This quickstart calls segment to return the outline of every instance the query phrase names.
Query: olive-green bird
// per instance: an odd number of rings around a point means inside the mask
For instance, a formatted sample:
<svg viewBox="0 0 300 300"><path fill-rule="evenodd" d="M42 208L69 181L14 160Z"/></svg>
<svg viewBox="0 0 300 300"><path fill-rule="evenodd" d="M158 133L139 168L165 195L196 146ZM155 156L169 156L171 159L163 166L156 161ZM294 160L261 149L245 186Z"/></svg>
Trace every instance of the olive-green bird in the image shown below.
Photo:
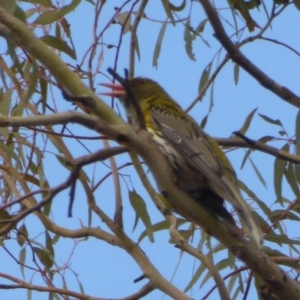
<svg viewBox="0 0 300 300"><path fill-rule="evenodd" d="M257 224L253 218L248 205L243 199L239 190L235 173L229 161L215 140L205 133L199 126L194 119L189 116L168 94L160 85L150 79L138 77L128 81L127 85L136 100L140 106L146 125L147 129L162 151L169 161L176 176L179 187L188 193L204 207L209 211L219 218L228 223L235 224L234 220L224 206L224 199L228 200L238 213L244 228L250 239L260 246L263 240L261 231ZM108 93L100 93L103 95L115 96L119 98L124 106L129 117L134 125L138 124L138 120L132 99L127 94L123 86L115 84L101 84L114 90Z"/></svg>

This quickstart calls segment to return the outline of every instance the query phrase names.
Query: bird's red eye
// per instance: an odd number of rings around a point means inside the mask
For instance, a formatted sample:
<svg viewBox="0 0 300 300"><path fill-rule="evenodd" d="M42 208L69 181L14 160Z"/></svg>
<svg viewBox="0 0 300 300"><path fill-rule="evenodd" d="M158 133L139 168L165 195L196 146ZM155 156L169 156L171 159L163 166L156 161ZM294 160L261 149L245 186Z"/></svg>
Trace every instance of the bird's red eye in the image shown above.
<svg viewBox="0 0 300 300"><path fill-rule="evenodd" d="M140 81L136 81L138 82L135 82L134 86L136 87L134 88L139 88L142 84Z"/></svg>

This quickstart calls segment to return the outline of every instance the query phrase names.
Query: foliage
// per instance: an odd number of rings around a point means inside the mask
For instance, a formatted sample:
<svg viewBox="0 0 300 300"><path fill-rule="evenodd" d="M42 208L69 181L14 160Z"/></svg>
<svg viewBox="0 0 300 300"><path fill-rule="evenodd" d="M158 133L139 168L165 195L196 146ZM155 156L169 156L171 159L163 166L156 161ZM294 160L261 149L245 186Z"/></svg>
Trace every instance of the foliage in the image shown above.
<svg viewBox="0 0 300 300"><path fill-rule="evenodd" d="M8 266L0 272L0 286L9 296L17 289L25 289L29 299L36 296L36 291L49 293L49 299L73 298L91 299L89 295L104 297L97 288L98 280L109 281L108 298L133 294L125 299L155 299L163 293L174 299L202 298L219 299L268 299L280 292L273 288L277 272L272 281L266 279L276 266L273 261L295 281L279 282L281 293L278 299L293 298L299 267L299 239L292 230L300 219L299 199L300 171L300 99L296 92L297 75L288 72L289 88L272 73L282 69L281 59L297 66L300 54L296 46L285 41L280 31L288 15L299 15L300 1L251 1L235 0L216 2L213 8L209 0L181 1L116 1L116 7L111 1L47 0L0 1L0 64L0 161L1 203L0 210L1 256L6 258ZM122 121L123 110L113 98L108 104L97 96L100 82L107 81L107 66L119 71L128 67L130 77L144 70L150 73L159 70L162 81L168 79L169 84L178 94L177 85L182 86L184 98L189 99L191 85L198 93L193 101L180 103L206 128L223 101L222 115L239 131L228 139L216 139L241 171L236 168L244 196L255 210L255 214L265 235L264 252L271 261L255 269L251 263L265 261L261 250L251 252L249 260L246 247L229 234L228 242L219 239L216 229L223 230L222 225L213 224L209 216L202 221L186 213L194 207L175 207L156 191L155 185L169 187L163 168L156 172L164 163L149 145L138 144L146 139ZM229 81L256 105L244 117L236 108L241 104L229 102L230 88L217 89L221 80ZM287 121L261 110L262 94L273 96L270 107L281 101L279 113L292 112ZM172 254L179 261L174 282L165 261ZM76 107L63 100L61 90L77 97ZM271 67L267 72L258 64L261 58L270 57ZM223 134L233 131L225 125L216 127L219 137ZM197 108L199 104L206 113L201 121ZM272 56L278 48L284 51L282 57ZM136 275L136 282L144 280L138 289L132 282ZM181 59L190 68L183 73ZM177 49L177 45L181 45L186 57ZM149 146L149 155L143 150ZM144 162L148 163L152 176ZM199 75L199 60L202 70ZM206 212L199 211L202 217Z"/></svg>

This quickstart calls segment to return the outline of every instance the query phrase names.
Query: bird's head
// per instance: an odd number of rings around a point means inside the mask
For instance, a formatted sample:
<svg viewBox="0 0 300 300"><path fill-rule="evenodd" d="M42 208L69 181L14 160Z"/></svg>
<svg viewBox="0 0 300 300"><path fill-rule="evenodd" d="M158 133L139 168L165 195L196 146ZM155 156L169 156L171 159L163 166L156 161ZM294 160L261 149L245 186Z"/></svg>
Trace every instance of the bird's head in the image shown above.
<svg viewBox="0 0 300 300"><path fill-rule="evenodd" d="M104 95L118 97L121 101L126 107L130 106L130 101L136 101L142 106L148 102L153 99L159 99L163 98L166 93L160 85L154 81L150 79L141 77L136 77L125 82L126 88L124 86L117 84L100 84L113 90L110 92L101 93L101 95ZM135 100L129 98L133 96Z"/></svg>

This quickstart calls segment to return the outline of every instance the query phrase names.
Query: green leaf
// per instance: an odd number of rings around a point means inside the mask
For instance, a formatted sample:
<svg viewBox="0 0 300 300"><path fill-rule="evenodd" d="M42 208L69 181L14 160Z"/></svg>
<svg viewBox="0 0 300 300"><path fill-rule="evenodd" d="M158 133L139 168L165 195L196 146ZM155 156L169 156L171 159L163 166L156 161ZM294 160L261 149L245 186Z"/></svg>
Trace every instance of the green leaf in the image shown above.
<svg viewBox="0 0 300 300"><path fill-rule="evenodd" d="M10 115L9 114L11 101L12 101L11 96L11 91L10 91L3 93L2 94L2 89L0 89L0 114L6 116Z"/></svg>
<svg viewBox="0 0 300 300"><path fill-rule="evenodd" d="M79 285L80 293L83 295L85 295L84 288L81 282L79 281L77 277L76 276Z"/></svg>
<svg viewBox="0 0 300 300"><path fill-rule="evenodd" d="M207 24L208 19L203 19L205 20L202 20L199 24L194 30L195 37L194 35L193 39L194 39L198 33L202 33L204 30L206 22Z"/></svg>
<svg viewBox="0 0 300 300"><path fill-rule="evenodd" d="M46 269L47 271L50 270L53 265L53 258L49 252L42 249L36 247L32 247L32 248L39 259Z"/></svg>
<svg viewBox="0 0 300 300"><path fill-rule="evenodd" d="M7 116L9 115L10 107L12 99L11 98L11 91L8 91L4 93L3 94L1 88L0 90L0 115ZM0 135L3 137L1 138L7 139L9 135L9 128L7 127L1 127L0 130ZM0 142L3 143L3 141Z"/></svg>
<svg viewBox="0 0 300 300"><path fill-rule="evenodd" d="M243 169L244 166L251 153L253 152L253 149L249 148L246 152L244 157L243 158L240 169Z"/></svg>
<svg viewBox="0 0 300 300"><path fill-rule="evenodd" d="M42 113L45 114L46 112L47 95L48 89L48 81L44 79L46 76L45 69L41 67L40 70L39 83L41 96L42 98Z"/></svg>
<svg viewBox="0 0 300 300"><path fill-rule="evenodd" d="M75 9L81 2L81 0L74 0L68 5L66 5L62 7L61 8L59 12L60 18L61 18L74 10L75 10Z"/></svg>
<svg viewBox="0 0 300 300"><path fill-rule="evenodd" d="M45 232L45 241L46 249L48 250L54 260L54 249L52 245L52 240L47 230Z"/></svg>
<svg viewBox="0 0 300 300"><path fill-rule="evenodd" d="M161 0L163 7L166 13L166 14L170 20L173 25L175 26L175 23L173 15L171 9L170 10L169 0Z"/></svg>
<svg viewBox="0 0 300 300"><path fill-rule="evenodd" d="M39 4L43 6L48 7L54 8L56 7L52 4L51 0L29 0L28 2L32 3L37 4ZM28 1L25 1L23 2L27 2Z"/></svg>
<svg viewBox="0 0 300 300"><path fill-rule="evenodd" d="M26 24L27 18L27 16L23 10L18 6L17 5L14 12L14 16L25 24Z"/></svg>
<svg viewBox="0 0 300 300"><path fill-rule="evenodd" d="M236 86L238 84L239 76L239 72L240 68L238 64L235 63L234 66L234 81Z"/></svg>
<svg viewBox="0 0 300 300"><path fill-rule="evenodd" d="M139 44L138 39L136 34L134 37L134 48L136 52L139 62L140 60L140 55Z"/></svg>
<svg viewBox="0 0 300 300"><path fill-rule="evenodd" d="M153 225L152 226L152 232L156 232L169 229L170 228L170 224L169 221L164 220L164 221L159 222ZM147 232L146 230L142 232L138 240L138 244L139 243L141 242L143 238L147 236ZM181 225L186 223L187 221L187 220L179 218L178 220L177 218L177 226L179 227Z"/></svg>
<svg viewBox="0 0 300 300"><path fill-rule="evenodd" d="M236 283L239 278L239 276L238 276L240 272L237 271L236 273L231 276L227 285L227 289L229 294L231 294L232 290ZM240 288L240 287L241 286L237 287Z"/></svg>
<svg viewBox="0 0 300 300"><path fill-rule="evenodd" d="M258 141L264 143L268 143L266 142L273 141L275 138L272 136L264 136L260 138L259 137Z"/></svg>
<svg viewBox="0 0 300 300"><path fill-rule="evenodd" d="M214 80L211 85L210 92L210 99L209 108L209 112L211 112L214 105Z"/></svg>
<svg viewBox="0 0 300 300"><path fill-rule="evenodd" d="M300 184L300 166L296 164L294 164L295 174L295 176L299 184Z"/></svg>
<svg viewBox="0 0 300 300"><path fill-rule="evenodd" d="M142 198L134 191L129 191L129 197L131 204L135 211L137 215L142 221L144 224L146 228L147 234L149 238L149 239L153 244L154 240L154 237L152 229L151 221L147 210L146 204Z"/></svg>
<svg viewBox="0 0 300 300"><path fill-rule="evenodd" d="M193 35L191 34L191 30L190 19L188 18L185 24L184 36L185 46L186 52L188 56L191 60L195 61L195 56L193 52L191 51L193 51L192 47Z"/></svg>
<svg viewBox="0 0 300 300"><path fill-rule="evenodd" d="M228 259L224 259L222 260L215 265L216 269L219 271L220 271L230 266L229 265ZM206 282L211 278L211 274L209 271L203 279L201 283L201 287L203 287Z"/></svg>
<svg viewBox="0 0 300 300"><path fill-rule="evenodd" d="M209 114L209 112L202 120L200 124L200 126L203 130L205 128L208 118Z"/></svg>
<svg viewBox="0 0 300 300"><path fill-rule="evenodd" d="M290 257L279 251L279 250L264 246L264 251L268 256L272 257L276 257L276 264L286 265L287 266L293 268L299 269L300 265L299 262L290 260ZM277 259L280 257L284 257L283 258L282 260ZM284 259L285 258L287 259Z"/></svg>
<svg viewBox="0 0 300 300"><path fill-rule="evenodd" d="M58 50L65 53L71 57L71 58L76 59L76 54L73 49L72 49L68 46L67 42L54 36L48 35L41 37L40 39L49 46Z"/></svg>
<svg viewBox="0 0 300 300"><path fill-rule="evenodd" d="M130 12L124 12L120 14L119 14L117 18L120 25L121 24L123 27L123 35L130 31L131 25L131 16Z"/></svg>
<svg viewBox="0 0 300 300"><path fill-rule="evenodd" d="M275 210L270 213L269 218L273 223L279 220L287 219L295 221L300 221L300 217L293 213L294 212L283 210Z"/></svg>
<svg viewBox="0 0 300 300"><path fill-rule="evenodd" d="M257 108L253 110L252 110L246 118L243 125L242 126L239 131L240 133L244 135L247 131L255 114L257 110Z"/></svg>
<svg viewBox="0 0 300 300"><path fill-rule="evenodd" d="M22 247L26 241L26 238L28 238L28 232L26 227L24 223L18 230L17 236L17 240L18 244Z"/></svg>
<svg viewBox="0 0 300 300"><path fill-rule="evenodd" d="M264 186L265 187L266 187L266 183L260 172L250 157L249 156L249 160L251 164L251 165L253 168L257 176L260 181Z"/></svg>
<svg viewBox="0 0 300 300"><path fill-rule="evenodd" d="M296 175L294 171L293 165L291 162L287 162L288 166L286 170L285 171L285 176L294 193L299 200L300 196L299 187L296 179Z"/></svg>
<svg viewBox="0 0 300 300"><path fill-rule="evenodd" d="M54 245L56 244L61 236L56 234L55 234L51 241L51 244Z"/></svg>
<svg viewBox="0 0 300 300"><path fill-rule="evenodd" d="M176 6L170 2L169 3L170 9L174 11L180 12L180 11L184 10L184 9L186 5L186 0L183 0L181 4L177 6Z"/></svg>
<svg viewBox="0 0 300 300"><path fill-rule="evenodd" d="M59 10L48 10L39 15L33 23L39 25L47 25L52 23L56 21L61 18L60 17L58 11Z"/></svg>
<svg viewBox="0 0 300 300"><path fill-rule="evenodd" d="M203 273L203 272L207 270L207 268L203 265L205 264L200 264L200 265L193 276L188 284L184 290L185 293L191 289L195 284Z"/></svg>
<svg viewBox="0 0 300 300"><path fill-rule="evenodd" d="M167 21L165 21L162 26L159 33L158 38L156 43L154 52L153 56L153 60L152 65L157 68L158 64L158 60L160 53L162 42L166 29L167 25Z"/></svg>
<svg viewBox="0 0 300 300"><path fill-rule="evenodd" d="M23 278L25 278L24 269L26 257L26 247L22 248L19 254L20 269L22 274Z"/></svg>
<svg viewBox="0 0 300 300"><path fill-rule="evenodd" d="M212 63L211 61L203 71L201 76L199 84L198 91L199 95L201 93L203 89L206 85L209 79L210 72L211 70ZM197 99L200 101L201 101L201 99ZM203 97L205 94L204 92Z"/></svg>
<svg viewBox="0 0 300 300"><path fill-rule="evenodd" d="M9 13L13 15L16 7L16 0L1 0L0 3L0 7L1 7Z"/></svg>
<svg viewBox="0 0 300 300"><path fill-rule="evenodd" d="M269 117L265 115L263 115L259 113L258 114L261 118L267 122L275 125L282 126L282 124L280 120L278 119L276 120L272 119Z"/></svg>
<svg viewBox="0 0 300 300"><path fill-rule="evenodd" d="M37 84L39 73L39 68L35 60L31 59L31 61L27 63L26 62L24 73L24 78L27 83L28 81L28 86L26 90L22 93L22 97L21 101L13 113L13 116L22 116L23 114L24 109L30 100L32 96L35 92Z"/></svg>
<svg viewBox="0 0 300 300"><path fill-rule="evenodd" d="M270 235L268 232L264 237L265 240L272 242L274 242L280 245L282 244L295 245L300 245L300 241L295 239L290 239L285 235Z"/></svg>
<svg viewBox="0 0 300 300"><path fill-rule="evenodd" d="M274 185L275 193L279 202L282 203L282 183L283 177L285 170L287 162L284 160L277 158L275 159L274 168ZM288 152L289 150L289 146L290 145L286 144L281 149Z"/></svg>
<svg viewBox="0 0 300 300"><path fill-rule="evenodd" d="M33 23L40 25L47 25L52 23L63 17L67 14L72 11L78 6L81 1L82 0L73 0L71 3L71 4L64 6L58 10L59 9L54 10L50 10L46 11L39 16Z"/></svg>
<svg viewBox="0 0 300 300"><path fill-rule="evenodd" d="M138 214L136 212L135 217L135 218L132 231L133 233L136 228L138 224L139 218ZM147 231L146 232L147 234Z"/></svg>
<svg viewBox="0 0 300 300"><path fill-rule="evenodd" d="M238 180L238 185L240 189L248 195L248 197L252 198L258 204L260 208L264 213L264 214L268 216L269 215L271 211L269 207L262 201L258 198L256 194L250 189L248 187L245 183L240 180Z"/></svg>

